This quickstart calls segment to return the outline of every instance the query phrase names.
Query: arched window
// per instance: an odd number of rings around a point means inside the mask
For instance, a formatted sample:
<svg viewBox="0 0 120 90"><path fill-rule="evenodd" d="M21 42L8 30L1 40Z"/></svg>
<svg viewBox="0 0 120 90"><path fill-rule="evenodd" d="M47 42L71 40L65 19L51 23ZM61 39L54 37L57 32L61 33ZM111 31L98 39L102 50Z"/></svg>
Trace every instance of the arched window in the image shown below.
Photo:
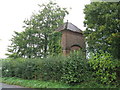
<svg viewBox="0 0 120 90"><path fill-rule="evenodd" d="M81 48L79 45L72 45L71 47L71 51L78 50Z"/></svg>

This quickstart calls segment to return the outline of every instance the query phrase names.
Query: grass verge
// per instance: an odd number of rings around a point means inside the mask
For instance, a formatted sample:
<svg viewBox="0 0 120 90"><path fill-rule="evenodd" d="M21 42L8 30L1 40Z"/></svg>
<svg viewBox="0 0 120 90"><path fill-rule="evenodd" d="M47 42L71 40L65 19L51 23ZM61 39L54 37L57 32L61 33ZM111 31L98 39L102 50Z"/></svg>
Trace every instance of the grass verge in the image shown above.
<svg viewBox="0 0 120 90"><path fill-rule="evenodd" d="M29 88L72 88L68 85L63 83L55 82L46 81L32 80L26 80L18 78L12 77L1 77L3 78L0 77L1 80L2 78L2 83L4 83L12 85L17 85Z"/></svg>
<svg viewBox="0 0 120 90"><path fill-rule="evenodd" d="M98 84L98 83L93 81L91 82L82 83L78 85L72 86L69 85L64 83L58 82L47 81L33 80L25 80L20 78L12 77L0 77L0 82L12 85L16 85L21 86L27 88L120 88L120 87L113 86L109 85Z"/></svg>

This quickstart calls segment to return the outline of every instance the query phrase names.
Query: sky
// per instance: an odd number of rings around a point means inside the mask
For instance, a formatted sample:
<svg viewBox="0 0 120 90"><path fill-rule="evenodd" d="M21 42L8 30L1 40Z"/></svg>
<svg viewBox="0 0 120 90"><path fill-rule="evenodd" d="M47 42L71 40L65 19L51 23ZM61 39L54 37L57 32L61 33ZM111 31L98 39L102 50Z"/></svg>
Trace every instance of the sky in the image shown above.
<svg viewBox="0 0 120 90"><path fill-rule="evenodd" d="M32 13L36 12L40 9L38 5L39 4L47 3L50 1L48 0L0 0L0 58L6 58L5 53L7 53L8 44L9 45L11 44L10 40L12 37L13 34L14 36L14 31L21 32L25 29L22 28L24 25L23 21L26 19L29 19L31 17ZM64 22L68 21L67 20L75 25L79 28L84 31L85 29L84 24L83 26L84 16L85 16L83 12L84 7L85 5L90 3L90 0L51 0L57 3L60 7L63 7L68 8L69 12L69 15L66 16ZM73 9L70 9L71 8Z"/></svg>

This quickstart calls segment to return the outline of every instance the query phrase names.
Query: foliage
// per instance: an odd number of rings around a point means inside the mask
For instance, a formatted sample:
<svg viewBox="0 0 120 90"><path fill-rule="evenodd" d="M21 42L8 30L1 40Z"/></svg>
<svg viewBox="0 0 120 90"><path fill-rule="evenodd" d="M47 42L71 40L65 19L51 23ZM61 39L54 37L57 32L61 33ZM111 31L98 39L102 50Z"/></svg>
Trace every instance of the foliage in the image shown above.
<svg viewBox="0 0 120 90"><path fill-rule="evenodd" d="M94 55L92 54L89 60L89 62L91 66L93 69L94 73L93 74L94 76L92 77L95 77L97 81L103 84L115 84L118 85L115 83L119 83L116 81L120 80L117 78L117 72L119 71L120 72L118 69L120 66L120 61L119 60L115 60L109 53L103 53L101 50L100 53L95 53Z"/></svg>
<svg viewBox="0 0 120 90"><path fill-rule="evenodd" d="M7 60L3 60L2 63L3 66L2 71L4 77L17 77L25 79L32 79L43 80L62 81L66 83L72 84L77 83L83 82L88 80L90 78L89 65L87 64L87 60L81 55L83 54L79 52L75 52L70 55L71 56L66 57L59 55L61 56L51 56L46 58L40 59L21 59Z"/></svg>
<svg viewBox="0 0 120 90"><path fill-rule="evenodd" d="M108 38L108 43L111 44L111 48L109 48L110 50L111 51L114 52L114 53L111 54L116 58L120 59L120 55L119 55L120 54L120 42L119 41L120 41L120 32L117 33L114 33ZM116 53L115 53L116 52Z"/></svg>
<svg viewBox="0 0 120 90"><path fill-rule="evenodd" d="M99 83L95 81L87 81L89 82L84 82L79 85L74 86L74 88L93 88L91 89L96 88L94 89L103 88L101 89L106 88L116 88L116 90L117 90L116 85L106 85Z"/></svg>
<svg viewBox="0 0 120 90"><path fill-rule="evenodd" d="M61 57L55 59L55 57L53 57L53 59L52 57L49 61L48 58L44 59L21 59L23 58L16 59L12 60L14 59L2 60L2 75L6 77L17 77L25 79L35 79L50 80L55 77L56 81L58 77L53 75L57 72L58 72L60 74L58 71L58 70L59 69L55 67L58 67L58 63L54 63L57 62L61 61L57 59L60 59ZM57 70L55 70L56 68Z"/></svg>
<svg viewBox="0 0 120 90"><path fill-rule="evenodd" d="M9 46L8 51L11 54L8 54L9 57L18 58L24 57L25 58L38 58L36 57L42 58L47 56L48 55L55 55L60 53L61 52L61 48L60 43L61 33L59 32L55 32L55 29L60 25L63 23L64 18L68 13L66 9L67 8L62 8L55 3L54 3L50 1L48 4L45 4L39 5L40 9L38 12L33 14L30 19L26 19L24 22L25 24L24 28L26 29L24 31L19 33L20 32L15 32L15 34L11 40L12 44Z"/></svg>
<svg viewBox="0 0 120 90"><path fill-rule="evenodd" d="M88 60L85 59L84 54L78 51L74 52L73 52L68 56L67 57L59 55L57 56L50 56L46 58L40 59L23 59L21 58L12 60L14 59L12 59L2 60L2 73L3 77L16 77L26 79L39 80L48 81L61 82L61 81L71 85L76 85L77 83L78 87L80 87L82 86L78 84L83 84L84 82L86 87L98 87L104 85L108 85L106 87L110 85L110 86L113 85L116 87L118 87L120 78L119 76L120 72L120 61L116 59L115 59L108 53L104 53L103 51L99 51L100 53L91 54ZM102 86L104 87L106 86ZM98 83L95 83L96 82Z"/></svg>
<svg viewBox="0 0 120 90"><path fill-rule="evenodd" d="M91 77L90 66L89 68L88 62L85 58L85 56L82 52L78 51L75 51L71 53L70 56L67 57L65 63L63 63L63 67L62 70L63 74L62 77L62 81L64 81L66 83L75 84L76 83L80 83L86 81L88 81Z"/></svg>
<svg viewBox="0 0 120 90"><path fill-rule="evenodd" d="M84 10L85 15L85 19L84 23L86 27L86 29L84 33L85 33L86 39L88 46L88 50L92 52L99 52L99 50L103 50L103 51L111 53L115 58L120 58L119 55L120 48L119 45L120 45L119 43L119 39L120 33L119 35L120 29L119 30L120 26L120 14L119 16L120 12L119 13L120 9L120 2L92 2L91 4L87 5L86 6Z"/></svg>
<svg viewBox="0 0 120 90"><path fill-rule="evenodd" d="M47 80L60 81L61 80L62 72L63 65L65 57L60 55L61 56L53 56L55 57L51 56L43 60L43 63L41 73L43 77L42 76L42 80Z"/></svg>
<svg viewBox="0 0 120 90"><path fill-rule="evenodd" d="M38 59L34 59L34 61L33 63L33 59L21 59L23 58L19 59L11 60L13 59L8 60L10 59L6 60L3 60L2 63L2 75L8 77L18 77L26 79L34 79L32 78L36 79L36 71L38 76L40 74L38 74L40 69L41 68L39 68L41 64Z"/></svg>

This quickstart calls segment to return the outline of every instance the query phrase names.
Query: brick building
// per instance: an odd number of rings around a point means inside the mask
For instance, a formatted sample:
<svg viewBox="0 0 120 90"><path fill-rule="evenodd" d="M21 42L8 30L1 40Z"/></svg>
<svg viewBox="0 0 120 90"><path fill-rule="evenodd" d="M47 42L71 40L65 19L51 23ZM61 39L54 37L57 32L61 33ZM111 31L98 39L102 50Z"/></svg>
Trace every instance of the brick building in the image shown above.
<svg viewBox="0 0 120 90"><path fill-rule="evenodd" d="M70 51L74 50L78 50L82 48L83 49L85 49L85 44L84 37L81 30L77 27L71 23L69 22L67 22L65 23L56 29L57 31L62 32L62 38L61 42L63 53L64 55L68 55L70 52Z"/></svg>

